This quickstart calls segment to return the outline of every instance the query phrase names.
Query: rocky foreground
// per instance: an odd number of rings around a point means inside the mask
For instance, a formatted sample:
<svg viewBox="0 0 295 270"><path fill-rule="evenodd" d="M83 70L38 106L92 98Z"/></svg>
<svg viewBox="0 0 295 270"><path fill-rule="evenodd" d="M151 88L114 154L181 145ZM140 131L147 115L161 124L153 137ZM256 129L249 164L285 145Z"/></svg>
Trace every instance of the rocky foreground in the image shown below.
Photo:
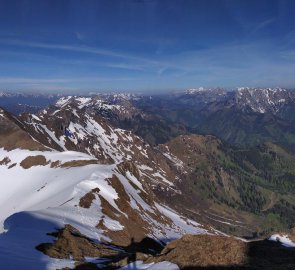
<svg viewBox="0 0 295 270"><path fill-rule="evenodd" d="M99 257L105 264L104 269L117 269L127 265L127 269L137 269L133 264L134 261L142 261L147 265L153 263L170 262L178 266L180 270L205 269L294 269L295 265L295 248L290 248L286 247L279 241L259 240L247 242L232 237L211 235L186 235L179 239L171 242L164 246L150 238L146 238L139 242L131 241L129 245L123 246L110 246L102 243L96 244L71 226L67 225L64 229L51 234L57 238L53 243L43 243L36 247L40 251L53 258L64 259L71 257L75 259L76 263L75 269L102 269L96 264L99 262L85 262L84 257Z"/></svg>

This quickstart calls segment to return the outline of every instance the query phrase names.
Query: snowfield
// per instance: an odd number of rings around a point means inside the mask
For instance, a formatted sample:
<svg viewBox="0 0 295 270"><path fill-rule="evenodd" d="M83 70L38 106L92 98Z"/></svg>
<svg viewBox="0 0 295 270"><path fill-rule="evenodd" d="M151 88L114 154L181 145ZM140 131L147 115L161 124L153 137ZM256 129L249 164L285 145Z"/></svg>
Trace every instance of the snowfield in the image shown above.
<svg viewBox="0 0 295 270"><path fill-rule="evenodd" d="M0 160L7 158L11 161L6 165L0 166L0 173L1 177L0 182L1 187L0 194L0 204L1 208L0 217L0 232L4 230L3 223L5 219L15 213L23 211L34 211L48 208L49 207L56 207L60 205L70 198L75 186L83 179L89 178L93 172L98 170L101 166L99 165L90 165L81 167L65 168L51 168L49 164L45 166L34 166L28 169L24 169L20 164L27 156L36 156L40 155L44 156L46 160L54 162L59 161L63 163L75 160L93 160L93 158L85 154L71 151L64 152L50 151L46 152L22 150L18 149L11 151L6 151L2 148L0 151ZM11 169L9 165L14 165Z"/></svg>
<svg viewBox="0 0 295 270"><path fill-rule="evenodd" d="M33 151L18 149L7 151L1 148L0 153L0 183L1 187L0 194L0 269L54 269L74 266L74 259L60 260L54 259L44 255L35 249L38 244L46 242L52 242L54 238L46 234L52 232L66 224L70 224L88 237L98 242L102 240L111 241L96 225L102 221L105 227L112 231L119 231L125 228L120 222L109 217L104 213L101 204L100 196L104 198L111 206L127 217L127 214L121 211L116 201L119 195L107 180L115 174L123 186L130 199L130 204L134 211L141 211L143 219L154 227L152 236L166 242L180 237L185 233L208 233L198 223L185 219L172 210L157 203L148 205L139 194L144 191L142 184L135 176L128 172L125 177L117 170L117 165L88 164L74 167L60 165L73 161L95 161L92 156L82 153L71 151L60 152L56 151ZM162 269L178 269L178 267L169 263L163 263L151 265L145 265L140 262L136 262L136 269L147 269L151 270ZM94 189L100 190L88 209L79 206L80 198ZM42 156L46 158L46 164L32 166L26 169L21 165L22 161L28 157L35 157ZM154 220L151 214L157 211L173 222L170 226ZM59 164L59 166L52 166L52 164Z"/></svg>

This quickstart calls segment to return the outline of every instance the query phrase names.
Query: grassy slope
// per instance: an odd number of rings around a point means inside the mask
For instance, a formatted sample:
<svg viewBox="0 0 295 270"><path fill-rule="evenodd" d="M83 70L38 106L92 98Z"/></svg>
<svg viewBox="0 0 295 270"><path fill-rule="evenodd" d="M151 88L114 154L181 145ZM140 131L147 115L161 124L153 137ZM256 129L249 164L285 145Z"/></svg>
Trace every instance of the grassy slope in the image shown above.
<svg viewBox="0 0 295 270"><path fill-rule="evenodd" d="M190 172L185 178L181 186L188 196L192 197L198 206L203 205L204 208L208 208L215 213L223 213L219 215L240 219L249 226L254 234L266 234L272 231L288 229L293 227L295 223L295 156L281 147L271 143L267 143L259 147L244 150L231 148L223 144L218 140L211 136L207 137L193 135L189 136L182 136L173 140L168 144L171 152L179 158L183 160ZM237 226L228 226L224 223L219 223L219 229L238 234L246 233Z"/></svg>

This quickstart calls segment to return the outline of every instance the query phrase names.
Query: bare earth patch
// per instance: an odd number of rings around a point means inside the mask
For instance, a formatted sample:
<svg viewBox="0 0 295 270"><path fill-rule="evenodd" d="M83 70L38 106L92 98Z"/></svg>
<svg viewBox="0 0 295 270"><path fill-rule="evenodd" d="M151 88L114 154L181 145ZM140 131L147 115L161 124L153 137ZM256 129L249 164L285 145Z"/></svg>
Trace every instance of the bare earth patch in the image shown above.
<svg viewBox="0 0 295 270"><path fill-rule="evenodd" d="M50 167L51 168L55 168L60 167L58 166L62 163L59 161L53 161L55 162L51 162Z"/></svg>
<svg viewBox="0 0 295 270"><path fill-rule="evenodd" d="M115 201L118 207L122 212L127 214L127 216L124 215L107 202L103 197L99 195L101 203L102 213L114 220L118 221L124 228L121 230L113 230L107 229L102 219L97 226L97 227L103 230L105 235L112 239L112 243L118 245L125 247L129 245L132 239L137 242L141 241L148 235L152 235L153 229L153 224L149 222L149 218L156 221L160 224L167 224L171 225L172 221L164 216L155 208L153 208L153 212L142 208L141 205L137 205L138 209L132 208L130 198L123 185L115 174L111 178L107 179L110 185L117 191L118 197ZM145 201L147 199L142 195L145 193L141 192L137 194ZM147 203L152 206L153 202L148 201Z"/></svg>
<svg viewBox="0 0 295 270"><path fill-rule="evenodd" d="M4 146L4 149L9 151L18 148L22 149L37 150L45 150L46 148L41 144L32 138L25 130L25 126L9 113L4 111L4 117L0 117L0 148Z"/></svg>
<svg viewBox="0 0 295 270"><path fill-rule="evenodd" d="M72 160L74 161L69 161L64 163L60 165L61 168L72 167L80 167L93 164L99 164L98 160Z"/></svg>
<svg viewBox="0 0 295 270"><path fill-rule="evenodd" d="M126 161L122 162L122 163L118 165L118 169L120 173L121 173L125 176L126 176L126 172L128 172L128 171L138 179L140 178L140 174L137 168L134 163L133 163L129 161Z"/></svg>
<svg viewBox="0 0 295 270"><path fill-rule="evenodd" d="M0 165L6 165L10 163L12 161L8 158L10 157L6 157L4 158L0 161Z"/></svg>
<svg viewBox="0 0 295 270"><path fill-rule="evenodd" d="M39 155L35 156L29 156L23 160L20 164L20 166L24 168L24 169L28 169L34 166L44 166L48 164L50 164L49 163L43 155Z"/></svg>
<svg viewBox="0 0 295 270"><path fill-rule="evenodd" d="M90 208L91 205L93 200L95 199L95 194L99 194L99 188L94 188L96 189L93 189L82 197L81 197L79 202L79 206L85 208Z"/></svg>

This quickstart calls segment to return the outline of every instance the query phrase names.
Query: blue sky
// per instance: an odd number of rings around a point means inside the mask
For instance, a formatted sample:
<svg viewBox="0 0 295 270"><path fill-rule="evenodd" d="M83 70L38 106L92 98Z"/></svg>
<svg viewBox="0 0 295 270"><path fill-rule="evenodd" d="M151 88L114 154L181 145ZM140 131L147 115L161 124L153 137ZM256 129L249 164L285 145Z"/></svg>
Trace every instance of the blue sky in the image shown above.
<svg viewBox="0 0 295 270"><path fill-rule="evenodd" d="M43 91L90 91L94 90L159 91L176 90L202 86L209 87L219 86L229 88L241 86L272 86L295 87L295 1L291 0L169 0L107 0L103 1L97 0L67 0L0 0L0 89Z"/></svg>

